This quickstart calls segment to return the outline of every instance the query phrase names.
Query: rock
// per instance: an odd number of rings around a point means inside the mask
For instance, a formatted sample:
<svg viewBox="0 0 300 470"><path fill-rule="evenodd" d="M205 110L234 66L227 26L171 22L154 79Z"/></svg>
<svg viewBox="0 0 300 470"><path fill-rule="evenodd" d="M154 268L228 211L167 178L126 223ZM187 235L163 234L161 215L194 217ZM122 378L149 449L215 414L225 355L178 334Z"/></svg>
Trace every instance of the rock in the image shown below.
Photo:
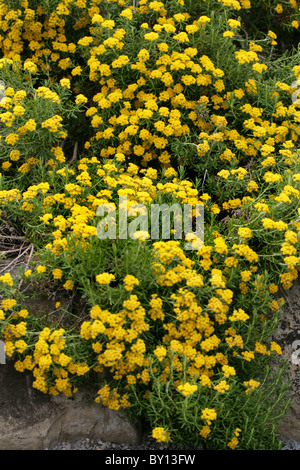
<svg viewBox="0 0 300 470"><path fill-rule="evenodd" d="M279 324L272 338L282 347L282 356L278 363L283 360L287 360L287 365L285 374L287 379L290 383L290 389L289 393L291 401L287 415L282 420L278 430L282 439L287 440L294 440L300 442L300 350L300 279L297 279L292 287L288 291L280 290L278 297L283 297L285 301L285 305L281 308Z"/></svg>
<svg viewBox="0 0 300 470"><path fill-rule="evenodd" d="M120 412L108 409L100 404L94 402L94 392L90 388L77 392L73 397L60 396L56 397L45 395L32 387L32 378L29 372L18 373L15 369L10 362L0 366L0 450L36 450L51 449L61 442L71 441L84 438L121 443L125 441L132 444L140 442L140 432L139 425L128 422Z"/></svg>
<svg viewBox="0 0 300 470"><path fill-rule="evenodd" d="M14 369L13 362L6 359L6 364L0 364L0 450L41 450L46 448L51 449L61 442L66 442L84 438L120 443L127 442L134 445L139 442L141 438L140 427L127 421L121 413L107 408L93 401L97 391L91 386L79 391L73 397L45 395L32 387L32 372L19 372ZM60 290L51 289L51 286L29 286L26 289L28 305L24 303L24 308L29 307L35 316L43 318L47 314L51 315L52 320L61 321L65 320L61 312L67 310L74 299ZM1 260L14 278L18 278L18 274L21 264L11 266L13 259ZM83 307L76 298L76 303L79 315ZM58 300L64 309L57 309L55 305Z"/></svg>

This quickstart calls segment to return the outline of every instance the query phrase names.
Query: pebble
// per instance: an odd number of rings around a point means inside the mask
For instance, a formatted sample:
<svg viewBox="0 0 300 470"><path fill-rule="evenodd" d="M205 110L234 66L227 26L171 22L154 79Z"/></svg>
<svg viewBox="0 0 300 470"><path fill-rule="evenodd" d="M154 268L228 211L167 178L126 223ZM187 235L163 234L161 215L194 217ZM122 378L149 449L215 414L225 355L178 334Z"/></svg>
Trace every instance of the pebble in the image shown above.
<svg viewBox="0 0 300 470"><path fill-rule="evenodd" d="M50 449L47 448L43 450L96 450L100 451L113 450L119 451L128 450L175 450L200 450L196 448L186 447L180 447L174 443L169 445L163 446L154 440L150 439L145 440L139 444L134 445L127 443L121 443L121 444L110 442L104 442L100 440L93 441L88 438L84 438L86 439L81 439L70 442L61 442L57 444L54 448ZM282 440L284 446L279 450L300 450L300 442L293 440Z"/></svg>
<svg viewBox="0 0 300 470"><path fill-rule="evenodd" d="M296 440L286 440L282 441L285 446L279 450L300 450L300 442L294 441Z"/></svg>

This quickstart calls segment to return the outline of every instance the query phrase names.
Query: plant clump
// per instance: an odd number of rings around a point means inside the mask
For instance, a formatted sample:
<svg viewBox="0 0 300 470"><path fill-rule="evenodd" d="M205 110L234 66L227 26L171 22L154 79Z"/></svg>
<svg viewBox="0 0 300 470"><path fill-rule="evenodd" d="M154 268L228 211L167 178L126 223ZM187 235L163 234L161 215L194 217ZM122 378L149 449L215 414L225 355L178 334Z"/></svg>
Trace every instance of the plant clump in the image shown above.
<svg viewBox="0 0 300 470"><path fill-rule="evenodd" d="M6 353L18 371L32 370L34 388L45 394L72 396L86 382L100 383L94 400L131 417L139 416L159 443L187 443L205 449L278 449L281 445L276 428L287 407L284 367L274 375L269 362L283 353L273 337L284 301L279 291L289 289L298 276L300 218L299 109L300 57L297 41L300 17L297 1L233 0L140 0L136 2L121 0L0 0L0 188L1 222L10 221L35 249L30 261L15 280L9 272L1 272L0 336L4 339ZM27 283L36 286L48 283L85 300L89 315L80 317L76 312L63 312L69 321L63 325L49 315L40 318L24 305ZM187 204L202 211L204 234L192 231L167 239L138 222L137 207L149 213L153 205L175 206L183 211ZM113 236L100 237L101 207L108 211L104 229L112 229ZM122 210L129 213L125 223ZM160 220L155 228L163 228Z"/></svg>

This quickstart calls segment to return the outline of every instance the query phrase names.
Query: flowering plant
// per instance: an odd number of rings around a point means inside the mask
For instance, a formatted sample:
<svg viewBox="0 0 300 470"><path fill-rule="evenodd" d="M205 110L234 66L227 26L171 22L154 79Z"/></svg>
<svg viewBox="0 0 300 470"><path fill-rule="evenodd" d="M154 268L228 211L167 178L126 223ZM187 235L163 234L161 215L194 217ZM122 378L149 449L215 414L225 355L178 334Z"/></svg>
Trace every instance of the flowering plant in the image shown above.
<svg viewBox="0 0 300 470"><path fill-rule="evenodd" d="M270 360L281 355L281 348L272 338L284 302L279 289L290 289L299 272L299 166L297 144L299 137L299 105L290 99L294 91L290 83L300 79L299 52L291 50L288 69L278 43L281 37L292 45L300 16L296 2L233 0L140 0L137 5L121 0L1 1L0 6L0 80L6 85L0 104L1 220L16 225L35 251L16 280L9 271L1 273L0 335L5 339L6 353L19 371L32 370L34 387L42 393L73 395L85 383L97 384L95 400L135 418L138 414L157 441L187 443L210 449L280 449L276 427L286 408L286 385L282 379L284 364L276 375L269 370ZM203 207L204 238L193 232L179 238L152 237L146 228L138 225L133 210L139 204L147 212L153 204ZM127 223L136 228L132 236L99 237L100 207L110 207L110 222L120 222L120 199L129 213ZM44 286L68 298L69 308L56 303L54 311L38 315L31 307L30 293ZM194 250L185 250L185 243L192 240ZM78 302L83 308L81 312L71 307ZM262 11L270 23L262 22Z"/></svg>

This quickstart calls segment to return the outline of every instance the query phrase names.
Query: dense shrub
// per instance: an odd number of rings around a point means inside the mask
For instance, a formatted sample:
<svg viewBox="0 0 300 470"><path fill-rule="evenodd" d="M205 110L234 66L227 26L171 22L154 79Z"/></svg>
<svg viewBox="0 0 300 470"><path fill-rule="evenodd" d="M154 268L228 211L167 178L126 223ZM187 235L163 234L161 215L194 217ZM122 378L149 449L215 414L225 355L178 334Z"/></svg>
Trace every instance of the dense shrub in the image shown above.
<svg viewBox="0 0 300 470"><path fill-rule="evenodd" d="M188 443L208 449L280 449L276 426L286 407L286 386L282 378L284 367L275 375L270 372L270 360L282 351L272 339L284 300L278 294L279 288L289 289L299 273L299 192L300 170L297 145L300 132L300 114L296 85L300 77L300 57L297 44L299 9L296 1L205 0L123 1L79 0L23 1L0 1L0 77L2 81L0 158L1 162L0 195L3 221L11 221L36 249L28 267L21 272L22 284L7 272L1 276L2 306L0 312L0 331L17 371L32 370L34 387L44 393L73 395L84 382L103 380L95 400L134 417L139 415L158 441ZM152 238L146 229L138 225L134 206L141 203L149 212L153 204L203 207L204 241L198 234L177 239ZM39 317L23 304L27 286L54 285L85 301L89 317L66 311L63 324L50 315ZM133 236L99 237L100 206L109 205L117 222L121 223L121 209L128 209Z"/></svg>

